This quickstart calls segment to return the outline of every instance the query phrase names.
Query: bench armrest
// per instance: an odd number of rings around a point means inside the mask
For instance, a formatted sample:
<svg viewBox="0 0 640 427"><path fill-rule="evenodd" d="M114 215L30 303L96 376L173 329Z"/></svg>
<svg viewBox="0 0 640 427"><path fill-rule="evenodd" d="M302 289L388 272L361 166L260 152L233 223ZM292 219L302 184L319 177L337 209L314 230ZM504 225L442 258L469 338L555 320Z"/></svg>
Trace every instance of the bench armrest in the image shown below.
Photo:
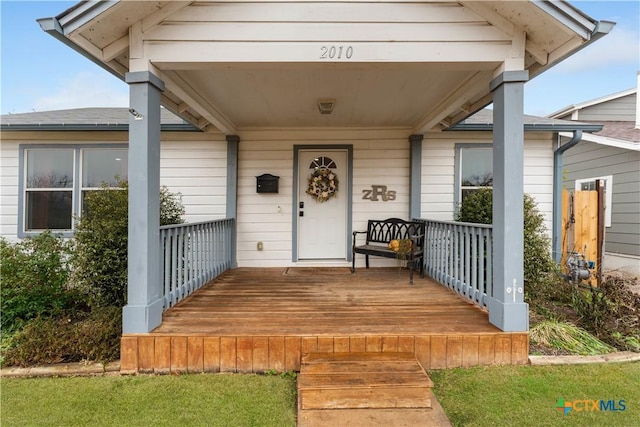
<svg viewBox="0 0 640 427"><path fill-rule="evenodd" d="M352 234L353 235L352 246L355 247L356 243L356 238L357 234L365 234L368 232L364 231L353 231Z"/></svg>
<svg viewBox="0 0 640 427"><path fill-rule="evenodd" d="M424 249L424 243L425 233L421 234L410 235L409 238L412 242L413 251L414 250L421 248L419 249ZM422 246L418 245L419 240L423 242Z"/></svg>

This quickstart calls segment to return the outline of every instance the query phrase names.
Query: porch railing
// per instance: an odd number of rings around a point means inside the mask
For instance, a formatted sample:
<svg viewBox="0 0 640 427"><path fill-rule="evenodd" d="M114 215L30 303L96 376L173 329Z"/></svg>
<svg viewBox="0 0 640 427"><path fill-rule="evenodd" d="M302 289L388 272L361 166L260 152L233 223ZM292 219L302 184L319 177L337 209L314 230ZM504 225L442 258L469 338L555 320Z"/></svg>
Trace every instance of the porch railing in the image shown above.
<svg viewBox="0 0 640 427"><path fill-rule="evenodd" d="M425 271L429 276L463 296L481 307L486 307L486 296L492 296L492 245L493 237L491 225L446 221L425 220L426 224L425 260Z"/></svg>
<svg viewBox="0 0 640 427"><path fill-rule="evenodd" d="M232 218L212 221L171 225L160 227L161 267L161 279L163 286L164 311L174 305L232 266L233 258L233 243L235 222Z"/></svg>

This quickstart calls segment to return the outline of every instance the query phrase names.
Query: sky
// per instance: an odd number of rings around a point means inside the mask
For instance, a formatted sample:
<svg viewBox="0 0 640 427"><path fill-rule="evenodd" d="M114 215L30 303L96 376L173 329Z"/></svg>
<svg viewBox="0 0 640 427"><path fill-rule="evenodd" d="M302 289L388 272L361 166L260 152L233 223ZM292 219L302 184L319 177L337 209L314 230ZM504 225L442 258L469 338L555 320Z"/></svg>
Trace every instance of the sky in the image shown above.
<svg viewBox="0 0 640 427"><path fill-rule="evenodd" d="M36 19L56 16L78 2L60 1L0 0L0 114L88 107L128 107L128 88L126 84L40 29ZM525 84L524 110L526 114L545 116L567 106L637 87L637 74L640 69L640 0L625 1L571 1L572 4L595 19L613 21L618 23L608 35Z"/></svg>

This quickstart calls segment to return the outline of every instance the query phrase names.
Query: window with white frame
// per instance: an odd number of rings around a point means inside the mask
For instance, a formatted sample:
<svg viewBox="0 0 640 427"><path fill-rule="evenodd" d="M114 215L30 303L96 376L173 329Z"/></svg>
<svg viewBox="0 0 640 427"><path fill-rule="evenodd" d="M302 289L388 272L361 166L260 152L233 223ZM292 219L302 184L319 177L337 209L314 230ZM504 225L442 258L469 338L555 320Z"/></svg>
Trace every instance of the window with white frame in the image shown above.
<svg viewBox="0 0 640 427"><path fill-rule="evenodd" d="M58 232L71 233L74 227L73 218L81 215L84 198L88 192L100 190L103 184L115 185L118 179L127 180L128 159L126 146L32 146L26 145L20 147L22 160L21 167L21 201L19 209L21 227L18 233L20 237L48 229Z"/></svg>
<svg viewBox="0 0 640 427"><path fill-rule="evenodd" d="M597 191L596 181L600 180L605 182L604 186L605 198L605 227L611 227L611 216L613 175L609 175L605 176L582 179L576 179L575 184L575 190L580 191Z"/></svg>
<svg viewBox="0 0 640 427"><path fill-rule="evenodd" d="M26 182L24 198L25 210L25 216L24 221L26 230L70 230L72 226L74 167L74 150L66 149L39 149L25 151L26 174Z"/></svg>
<svg viewBox="0 0 640 427"><path fill-rule="evenodd" d="M490 145L458 144L456 148L456 206L459 206L469 194L482 188L491 188L493 185L493 164L492 166L493 154Z"/></svg>

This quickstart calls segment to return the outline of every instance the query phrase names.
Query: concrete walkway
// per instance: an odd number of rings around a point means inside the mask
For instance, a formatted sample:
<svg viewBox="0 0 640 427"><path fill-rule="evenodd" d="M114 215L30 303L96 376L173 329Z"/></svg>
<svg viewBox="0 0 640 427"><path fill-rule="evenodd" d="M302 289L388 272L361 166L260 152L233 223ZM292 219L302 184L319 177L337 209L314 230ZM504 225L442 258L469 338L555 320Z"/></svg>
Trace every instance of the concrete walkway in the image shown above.
<svg viewBox="0 0 640 427"><path fill-rule="evenodd" d="M46 377L69 376L84 376L107 375L120 375L120 362L117 361L106 364L89 362L81 362L57 364L29 367L24 368L18 367L11 367L0 369L0 377L6 378L19 377Z"/></svg>
<svg viewBox="0 0 640 427"><path fill-rule="evenodd" d="M585 364L596 363L609 363L632 362L636 362L640 361L640 353L626 351L622 352L616 352L602 355L592 356L576 356L572 355L566 356L529 356L530 365L534 366L551 365Z"/></svg>

